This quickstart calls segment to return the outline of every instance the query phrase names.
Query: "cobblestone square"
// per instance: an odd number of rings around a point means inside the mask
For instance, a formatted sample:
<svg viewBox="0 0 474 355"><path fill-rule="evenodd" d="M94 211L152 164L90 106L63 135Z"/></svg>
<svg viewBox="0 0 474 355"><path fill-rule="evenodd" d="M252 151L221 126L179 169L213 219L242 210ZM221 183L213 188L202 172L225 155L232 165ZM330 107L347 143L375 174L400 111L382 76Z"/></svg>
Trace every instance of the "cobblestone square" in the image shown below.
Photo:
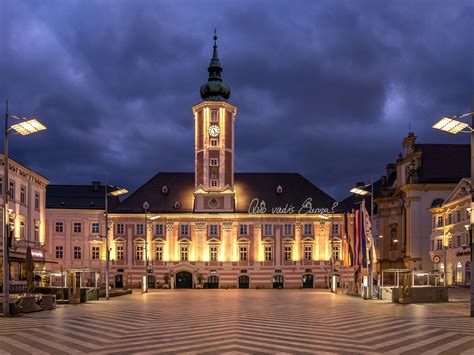
<svg viewBox="0 0 474 355"><path fill-rule="evenodd" d="M332 294L324 290L159 290L144 295L140 293L78 305L60 305L56 310L25 315L20 317L1 319L0 346L1 354L48 354L84 353L105 354L156 353L367 353L420 354L474 354L474 320L468 317L467 290L454 290L449 304L422 304L400 305L375 301L365 301L359 298Z"/></svg>

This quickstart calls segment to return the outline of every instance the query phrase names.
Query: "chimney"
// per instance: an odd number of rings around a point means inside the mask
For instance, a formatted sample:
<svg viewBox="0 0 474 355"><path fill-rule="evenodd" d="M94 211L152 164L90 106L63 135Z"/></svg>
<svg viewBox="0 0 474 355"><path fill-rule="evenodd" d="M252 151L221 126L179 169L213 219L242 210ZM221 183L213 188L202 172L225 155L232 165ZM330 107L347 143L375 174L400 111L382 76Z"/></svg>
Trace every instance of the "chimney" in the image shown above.
<svg viewBox="0 0 474 355"><path fill-rule="evenodd" d="M94 191L98 191L100 186L101 186L101 182L99 181L92 181L92 186Z"/></svg>

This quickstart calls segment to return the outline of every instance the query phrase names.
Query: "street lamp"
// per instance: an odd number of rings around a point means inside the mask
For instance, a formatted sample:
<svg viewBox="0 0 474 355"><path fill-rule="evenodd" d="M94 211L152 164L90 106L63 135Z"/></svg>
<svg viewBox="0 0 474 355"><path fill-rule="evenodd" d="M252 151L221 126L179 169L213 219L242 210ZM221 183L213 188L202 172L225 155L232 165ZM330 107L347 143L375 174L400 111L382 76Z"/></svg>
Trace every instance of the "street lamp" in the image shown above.
<svg viewBox="0 0 474 355"><path fill-rule="evenodd" d="M8 111L8 101L6 101L5 110L4 143L4 162L3 185L2 193L3 201L3 282L3 312L4 316L8 316L10 314L9 309L9 276L10 272L9 261L9 210L8 206L9 194L9 172L8 149L8 139L9 133L14 133L22 135L30 135L46 129L46 127L36 119L31 119L10 115ZM19 122L9 127L8 118L13 118Z"/></svg>
<svg viewBox="0 0 474 355"><path fill-rule="evenodd" d="M145 217L145 232L144 255L145 275L143 279L142 292L147 294L148 290L148 251L147 253L148 245L148 234L147 236L148 228L148 219L147 214L149 210L150 206L148 202L145 201L143 204L144 213Z"/></svg>
<svg viewBox="0 0 474 355"><path fill-rule="evenodd" d="M371 237L370 244L374 243L373 237L374 225L373 221L374 203L374 197L373 180L370 185L358 184L350 190L351 193L361 196L365 198L365 196L370 195L371 199L371 211L370 215L371 231ZM373 291L373 263L372 246L369 250L369 259L370 265L368 275L369 281L368 298L371 299ZM365 189L370 186L370 191Z"/></svg>
<svg viewBox="0 0 474 355"><path fill-rule="evenodd" d="M471 212L474 207L474 134L474 111L456 116L442 118L435 124L432 127L439 130L453 134L464 133L470 133L471 139L471 159L470 163L471 169ZM472 276L474 274L473 251L473 241L474 217L474 213L470 213L470 237L471 259L470 271ZM471 280L470 295L470 316L474 318L474 286ZM471 116L471 126L459 120L468 116Z"/></svg>
<svg viewBox="0 0 474 355"><path fill-rule="evenodd" d="M124 194L128 193L128 190L124 188L119 188L115 186L109 185L106 182L105 189L105 209L104 214L106 231L105 229L106 252L106 266L105 270L106 292L106 300L109 300L110 297L109 292L109 270L110 258L109 237L109 231L110 229L108 219L108 197L113 196L115 197ZM109 187L113 189L113 190L109 192Z"/></svg>

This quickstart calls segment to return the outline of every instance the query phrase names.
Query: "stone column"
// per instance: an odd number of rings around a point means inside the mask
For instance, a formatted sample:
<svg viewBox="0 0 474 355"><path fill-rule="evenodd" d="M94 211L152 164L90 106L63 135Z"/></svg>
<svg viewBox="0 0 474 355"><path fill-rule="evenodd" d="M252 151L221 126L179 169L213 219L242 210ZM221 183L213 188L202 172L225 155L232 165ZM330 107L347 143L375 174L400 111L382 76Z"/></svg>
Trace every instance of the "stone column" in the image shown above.
<svg viewBox="0 0 474 355"><path fill-rule="evenodd" d="M292 259L297 261L297 265L301 265L302 260L301 255L301 223L300 221L296 221L295 226L295 241L293 253L294 253L293 257L294 258Z"/></svg>
<svg viewBox="0 0 474 355"><path fill-rule="evenodd" d="M275 228L275 265L276 267L280 267L282 262L281 261L282 257L281 244L281 227L279 228Z"/></svg>

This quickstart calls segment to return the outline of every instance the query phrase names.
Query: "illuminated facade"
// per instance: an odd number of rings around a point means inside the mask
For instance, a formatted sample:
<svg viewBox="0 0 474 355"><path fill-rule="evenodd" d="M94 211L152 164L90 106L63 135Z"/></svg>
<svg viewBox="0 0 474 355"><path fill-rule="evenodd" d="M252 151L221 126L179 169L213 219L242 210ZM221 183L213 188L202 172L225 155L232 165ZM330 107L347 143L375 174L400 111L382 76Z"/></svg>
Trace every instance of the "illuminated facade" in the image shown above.
<svg viewBox="0 0 474 355"><path fill-rule="evenodd" d="M9 184L10 200L9 198L11 240L10 259L12 289L16 290L18 285L20 291L22 283L16 281L26 280L26 254L27 246L31 248L33 260L37 269L43 267L45 262L45 245L46 239L45 226L46 217L45 213L46 187L49 183L47 179L23 165L9 158ZM0 175L0 192L5 182L2 175ZM3 237L0 240L0 247L3 256ZM3 166L3 154L0 154L1 165ZM0 205L3 205L3 199L0 193ZM4 232L0 227L0 236Z"/></svg>
<svg viewBox="0 0 474 355"><path fill-rule="evenodd" d="M168 287L231 287L235 288L278 287L314 287L327 285L332 257L334 264L339 264L343 257L341 247L342 215L331 212L336 201L299 174L291 173L234 173L234 130L237 108L229 103L230 90L221 80L222 71L215 42L213 54L208 70L210 78L200 89L202 101L193 107L195 139L195 173L158 173L123 201L111 206L109 215L110 225L108 236L111 247L111 285L121 287L126 283L138 286L146 273L149 287L158 287L166 283ZM52 186L48 193L48 228L50 257L57 262L52 268L90 268L103 272L105 264L103 203L97 201L104 196L103 187L98 186L95 196L92 186L76 187L78 196L74 196L65 186ZM57 232L57 224L64 226L63 232ZM81 225L80 234L73 231ZM87 205L89 200L94 201L94 206ZM145 214L144 201L149 206ZM346 278L351 278L351 273L347 272ZM82 199L83 194L90 197Z"/></svg>
<svg viewBox="0 0 474 355"><path fill-rule="evenodd" d="M441 282L445 282L449 285L471 285L470 267L471 253L469 242L469 236L471 199L470 192L471 184L469 179L462 179L446 200L440 200L436 201L430 210L432 213L432 231L430 243L430 255L433 262L433 269L441 273Z"/></svg>

